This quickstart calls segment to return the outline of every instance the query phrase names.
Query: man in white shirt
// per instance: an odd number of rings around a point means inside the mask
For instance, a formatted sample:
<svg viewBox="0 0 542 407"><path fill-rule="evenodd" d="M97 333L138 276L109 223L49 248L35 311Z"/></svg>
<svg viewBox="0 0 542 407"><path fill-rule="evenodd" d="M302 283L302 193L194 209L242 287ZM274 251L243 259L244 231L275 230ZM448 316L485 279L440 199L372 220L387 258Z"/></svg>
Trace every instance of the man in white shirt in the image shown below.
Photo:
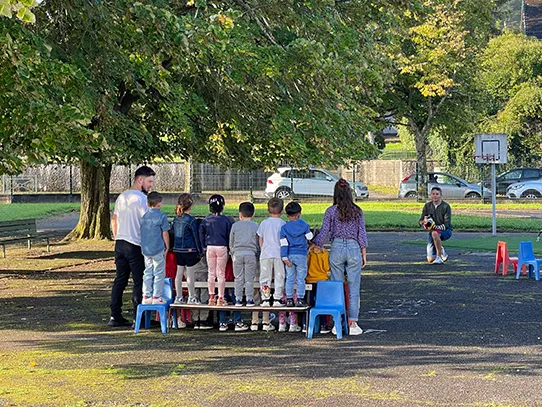
<svg viewBox="0 0 542 407"><path fill-rule="evenodd" d="M122 297L131 273L134 284L132 298L134 310L134 316L138 305L142 300L142 287L144 267L144 258L141 251L141 241L140 222L142 217L148 209L147 204L147 195L153 186L155 173L150 167L142 166L136 170L132 187L120 194L115 203L114 214L111 221L113 237L115 241L115 253L116 275L111 292L111 317L108 325L113 327L130 326L131 322L122 316Z"/></svg>

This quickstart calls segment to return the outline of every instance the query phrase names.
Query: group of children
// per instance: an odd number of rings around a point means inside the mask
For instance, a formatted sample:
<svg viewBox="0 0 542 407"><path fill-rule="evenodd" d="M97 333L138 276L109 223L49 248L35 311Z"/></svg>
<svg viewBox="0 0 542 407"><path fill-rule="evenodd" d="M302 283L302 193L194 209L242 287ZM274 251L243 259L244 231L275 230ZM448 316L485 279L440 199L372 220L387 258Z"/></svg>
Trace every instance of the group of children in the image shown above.
<svg viewBox="0 0 542 407"><path fill-rule="evenodd" d="M268 217L259 225L252 220L255 210L253 203L244 202L239 205L239 221L233 222L231 218L223 215L225 200L222 195L212 195L209 200L210 214L199 223L190 213L195 203L190 194L184 193L179 196L173 223L173 248L177 264L177 273L175 279L176 297L175 302L192 304L225 305L230 301L239 307L250 307L258 304L275 307L305 307L305 286L308 270L307 261L309 243L313 236L308 224L300 218L302 209L298 202L290 202L285 208L282 199L273 198L268 201ZM162 293L165 268L164 254L169 250L169 242L167 218L160 210L162 198L157 192L151 192L148 197L148 205L151 209L143 217L141 222L142 236L142 247L146 265L143 284L143 303L163 303ZM242 321L240 312L234 312L235 331L258 330L258 312L253 312L250 327ZM197 310L193 316L195 328L204 329L213 328L206 321L208 313ZM230 255L233 265L234 293L226 291L226 272ZM327 270L320 264L315 269L319 276L306 281L315 282L319 279L327 279ZM290 332L301 331L295 312L290 314ZM269 312L263 312L263 330L271 331L275 329L269 320ZM287 321L285 312L279 312L279 331L287 331ZM220 312L220 332L228 329L225 312ZM209 290L196 290L195 281L204 281L206 276ZM182 281L185 275L188 287L188 299L183 298ZM201 272L203 256L207 263L207 275ZM259 280L260 290L254 288L254 280ZM285 210L289 222L280 218ZM181 320L180 327L186 327L185 322ZM218 295L214 294L218 282Z"/></svg>

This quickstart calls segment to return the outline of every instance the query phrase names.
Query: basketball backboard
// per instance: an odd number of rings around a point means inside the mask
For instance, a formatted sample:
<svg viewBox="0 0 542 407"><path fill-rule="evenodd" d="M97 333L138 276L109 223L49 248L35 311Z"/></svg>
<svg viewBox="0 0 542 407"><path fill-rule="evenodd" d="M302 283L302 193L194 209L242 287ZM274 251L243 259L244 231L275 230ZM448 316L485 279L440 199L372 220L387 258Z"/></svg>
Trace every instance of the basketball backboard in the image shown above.
<svg viewBox="0 0 542 407"><path fill-rule="evenodd" d="M492 163L499 164L503 164L507 162L507 134L475 134L475 159L477 164L487 164Z"/></svg>

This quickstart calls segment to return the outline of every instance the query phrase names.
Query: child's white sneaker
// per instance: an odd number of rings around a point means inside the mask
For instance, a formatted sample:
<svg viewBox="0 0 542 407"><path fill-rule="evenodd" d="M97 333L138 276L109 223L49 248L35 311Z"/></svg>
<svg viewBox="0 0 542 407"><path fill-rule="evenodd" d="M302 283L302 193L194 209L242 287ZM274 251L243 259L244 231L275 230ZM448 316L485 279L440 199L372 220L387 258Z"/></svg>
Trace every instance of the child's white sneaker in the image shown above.
<svg viewBox="0 0 542 407"><path fill-rule="evenodd" d="M252 323L250 326L250 330L253 331L258 331L258 324L256 323Z"/></svg>
<svg viewBox="0 0 542 407"><path fill-rule="evenodd" d="M291 324L289 328L289 332L300 332L302 329L299 325L295 324Z"/></svg>
<svg viewBox="0 0 542 407"><path fill-rule="evenodd" d="M150 297L144 296L142 300L142 304L147 305L152 304L153 302L153 301L152 297Z"/></svg>
<svg viewBox="0 0 542 407"><path fill-rule="evenodd" d="M152 304L155 305L165 305L166 303L163 298L159 297L153 297L152 300Z"/></svg>
<svg viewBox="0 0 542 407"><path fill-rule="evenodd" d="M189 297L188 302L187 300L187 304L194 305L201 305L201 302L196 298L198 297Z"/></svg>
<svg viewBox="0 0 542 407"><path fill-rule="evenodd" d="M184 298L182 297L176 297L174 302L177 304L184 304L185 302Z"/></svg>
<svg viewBox="0 0 542 407"><path fill-rule="evenodd" d="M275 329L275 328L272 324L268 323L263 323L262 328L263 331L268 331L266 332L274 331Z"/></svg>
<svg viewBox="0 0 542 407"><path fill-rule="evenodd" d="M182 321L181 317L178 317L177 319L177 323L178 329L183 329L187 327L187 324L183 321Z"/></svg>
<svg viewBox="0 0 542 407"><path fill-rule="evenodd" d="M286 332L287 330L287 324L279 324L279 327L278 332Z"/></svg>

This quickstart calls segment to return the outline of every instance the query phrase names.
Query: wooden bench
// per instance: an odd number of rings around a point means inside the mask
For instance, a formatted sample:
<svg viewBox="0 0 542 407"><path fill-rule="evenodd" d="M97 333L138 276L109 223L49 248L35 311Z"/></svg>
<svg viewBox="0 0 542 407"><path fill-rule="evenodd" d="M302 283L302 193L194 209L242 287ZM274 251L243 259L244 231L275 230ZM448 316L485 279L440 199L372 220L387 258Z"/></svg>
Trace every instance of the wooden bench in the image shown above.
<svg viewBox="0 0 542 407"><path fill-rule="evenodd" d="M309 313L311 306L308 305L304 307L279 307L255 305L256 306L243 306L227 305L221 306L215 305L213 306L205 304L193 304L173 303L169 306L174 310L179 309L188 309L190 310L201 309L209 311L227 311L250 312L294 312L305 313L305 321L309 321ZM195 283L195 288L208 288L208 282L200 281ZM234 288L234 282L226 282L226 288ZM306 291L311 291L313 287L312 284L305 284ZM258 281L254 281L254 288L259 289L260 285ZM183 288L187 288L188 286L187 282L183 280Z"/></svg>
<svg viewBox="0 0 542 407"><path fill-rule="evenodd" d="M208 282L206 281L198 281L194 283L195 288L208 288ZM224 284L226 288L235 288L235 283L232 281L228 281ZM312 284L305 284L305 290L308 291L312 291ZM257 281L254 282L254 287L255 289L259 289L261 284ZM182 282L182 287L184 288L188 288L188 283L185 281ZM273 288L275 284L271 283L271 288ZM214 283L218 286L218 282ZM295 289L296 285L294 285Z"/></svg>
<svg viewBox="0 0 542 407"><path fill-rule="evenodd" d="M32 245L32 240L43 239L47 241L47 251L50 252L50 243L49 236L43 235L39 235L37 232L36 219L27 219L23 220L17 220L0 222L0 244L2 247L3 258L6 258L6 252L5 245L8 244L26 240L28 244L28 249L31 249Z"/></svg>

